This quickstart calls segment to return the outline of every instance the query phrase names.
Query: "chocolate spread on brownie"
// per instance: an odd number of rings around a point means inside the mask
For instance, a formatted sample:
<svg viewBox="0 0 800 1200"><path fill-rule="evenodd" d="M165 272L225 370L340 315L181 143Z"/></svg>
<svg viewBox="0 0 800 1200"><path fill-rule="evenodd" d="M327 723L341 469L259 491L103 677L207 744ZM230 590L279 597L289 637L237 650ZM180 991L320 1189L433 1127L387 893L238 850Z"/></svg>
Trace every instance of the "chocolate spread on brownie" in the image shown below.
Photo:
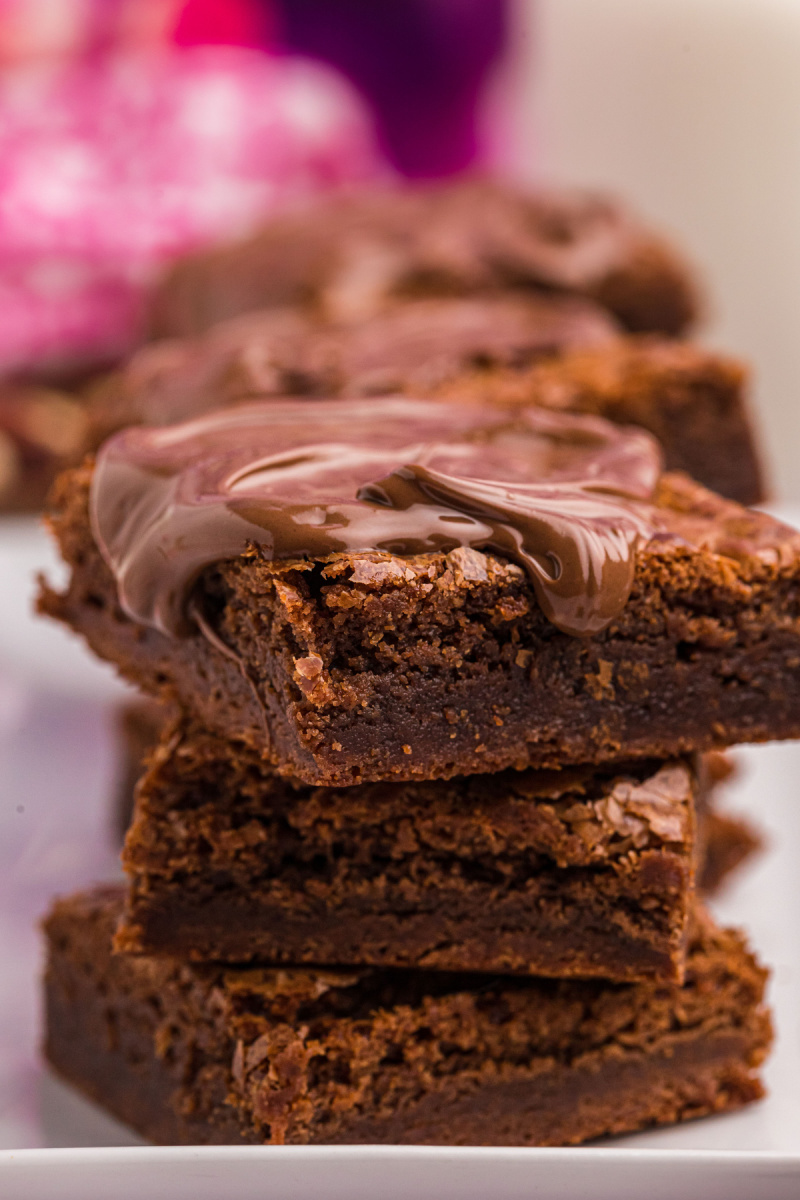
<svg viewBox="0 0 800 1200"><path fill-rule="evenodd" d="M367 402L283 402L219 411L174 428L130 428L109 441L100 451L92 491L92 521L97 542L116 577L123 606L130 615L167 632L190 632L187 608L192 585L203 568L237 555L255 543L267 559L323 558L341 552L383 551L405 556L465 548L491 548L527 570L544 613L562 631L579 636L597 633L623 609L632 583L636 545L655 531L649 504L662 464L656 443L641 431L623 430L601 420L524 408L512 414L395 398L377 408Z"/></svg>

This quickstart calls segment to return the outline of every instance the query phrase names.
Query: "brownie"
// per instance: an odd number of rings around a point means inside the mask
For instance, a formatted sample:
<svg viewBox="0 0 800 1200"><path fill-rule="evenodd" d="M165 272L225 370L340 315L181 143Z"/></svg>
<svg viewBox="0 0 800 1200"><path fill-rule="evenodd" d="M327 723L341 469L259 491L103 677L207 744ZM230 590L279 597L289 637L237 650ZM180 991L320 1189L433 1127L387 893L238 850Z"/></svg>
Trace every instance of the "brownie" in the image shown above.
<svg viewBox="0 0 800 1200"><path fill-rule="evenodd" d="M697 863L696 878L698 887L707 895L715 895L743 863L750 860L764 848L766 839L763 833L749 817L726 811L719 803L720 789L738 775L737 765L728 754L716 752L704 756L696 767L698 779L697 832Z"/></svg>
<svg viewBox="0 0 800 1200"><path fill-rule="evenodd" d="M120 705L115 712L114 737L116 756L116 780L112 808L112 828L118 839L123 840L132 819L135 789L144 769L144 762L154 750L170 717L170 710L158 702L145 699L137 699Z"/></svg>
<svg viewBox="0 0 800 1200"><path fill-rule="evenodd" d="M663 449L666 469L683 471L718 494L749 506L765 499L765 484L747 399L748 372L738 360L714 353L691 343L646 337L620 339L601 346L567 347L562 354L512 370L485 363L441 381L433 392L437 398L513 405L533 403L553 410L589 413L617 423L642 427L656 437Z"/></svg>
<svg viewBox="0 0 800 1200"><path fill-rule="evenodd" d="M714 894L727 880L729 875L763 848L764 838L752 821L725 811L719 804L718 785L735 773L729 757L718 751L700 757L699 769L694 767L699 783L696 793L696 883L706 894ZM124 839L133 818L135 790L144 773L155 787L164 779L161 763L146 771L171 719L170 710L152 700L130 701L119 710L116 723L117 737L118 781L112 810L113 826L120 840ZM169 847L176 845L176 831L165 806L163 812L154 814L153 819L169 826ZM140 808L150 822L150 801L142 801ZM253 752L241 745L239 752L242 758L250 758ZM259 759L256 776L269 773ZM181 754L181 766L188 765L192 761ZM158 953L158 947L148 947L148 953ZM143 851L137 850L136 857L148 851L146 845ZM209 743L216 740L206 733ZM238 853L235 847L230 847L231 853Z"/></svg>
<svg viewBox="0 0 800 1200"><path fill-rule="evenodd" d="M412 297L511 291L552 291L585 296L608 310L624 327L637 332L683 333L695 319L698 307L695 283L684 261L664 239L644 226L618 202L600 195L576 191L534 191L488 179L464 180L380 188L331 199L271 220L259 232L231 245L190 255L171 269L156 291L152 307L152 332L159 337L199 333L232 316L278 305L301 305L332 319L367 320L395 300Z"/></svg>
<svg viewBox="0 0 800 1200"><path fill-rule="evenodd" d="M132 424L170 424L227 405L259 397L377 395L418 388L428 390L480 365L519 370L542 358L552 358L572 348L610 345L620 340L619 327L602 308L583 298L548 294L513 295L503 294L474 297L445 297L400 301L366 321L330 321L300 308L272 308L230 319L197 336L164 340L143 346L123 367L99 381L89 392L92 443L95 447L116 430Z"/></svg>
<svg viewBox="0 0 800 1200"><path fill-rule="evenodd" d="M713 895L729 882L730 877L742 865L764 848L764 837L749 819L737 814L722 812L712 808L706 815L703 825L703 849L701 859L702 865L697 879L698 885L706 895Z"/></svg>
<svg viewBox="0 0 800 1200"><path fill-rule="evenodd" d="M22 513L40 511L55 477L66 466L79 459L88 435L89 419L84 403L76 396L60 389L42 384L0 380L0 513Z"/></svg>
<svg viewBox="0 0 800 1200"><path fill-rule="evenodd" d="M121 906L120 892L100 889L56 903L46 923L49 954L46 976L46 1056L59 1074L147 1138L160 1143L384 1143L561 1145L734 1109L763 1095L757 1072L771 1041L770 1018L763 1004L765 976L736 933L717 931L706 917L698 917L684 984L551 980L419 971L234 968L111 954L111 937Z"/></svg>
<svg viewBox="0 0 800 1200"><path fill-rule="evenodd" d="M603 310L580 298L557 296L501 296L407 301L363 322L330 324L299 310L273 309L230 320L199 337L153 344L140 350L127 365L95 387L90 399L91 447L127 424L170 424L223 405L272 396L380 395L392 392L427 393L459 402L537 404L557 410L585 412L647 429L662 443L667 469L681 469L722 495L750 505L764 499L764 487L745 396L746 372L741 363L690 344L654 338L621 338Z"/></svg>
<svg viewBox="0 0 800 1200"><path fill-rule="evenodd" d="M117 947L125 951L205 960L401 966L633 980L682 978L688 915L694 880L696 780L688 764L681 762L545 772L510 772L445 781L367 784L345 789L313 788L287 781L264 768L257 753L180 724L167 730L138 789L135 817L126 839L123 861L131 884Z"/></svg>
<svg viewBox="0 0 800 1200"><path fill-rule="evenodd" d="M89 513L91 463L62 477L54 494L52 526L72 575L64 593L44 588L40 610L68 623L146 692L171 698L213 733L245 741L282 772L306 783L342 786L384 779L433 778L638 757L663 758L734 744L800 736L800 535L768 517L717 497L678 474L652 475L645 437L596 420L516 409L516 419L559 421L561 475L541 463L543 440L527 460L528 435L520 425L505 426L498 444L480 441L478 425L452 448L460 463L473 454L485 475L478 489L523 507L489 529L473 515L500 511L469 499L472 480L438 473L442 488L461 488L453 508L431 506L416 485L413 465L388 474L367 496L411 487L415 500L406 508L364 500L370 519L390 522L393 533L423 518L431 538L484 536L503 552L464 546L422 553L319 550L329 545L325 512L335 513L337 539L349 536L340 507L311 506L313 551L302 557L269 557L257 522L279 516L278 538L288 537L281 502L261 507L258 435L281 447L280 419L309 414L298 439L320 437L319 449L275 459L268 478L301 470L307 489L318 459L350 462L349 439L361 446L369 421L405 424L412 440L441 421L477 422L480 418L452 405L397 403L358 408L334 401L242 407L162 434L157 488L183 487L231 465L241 526L213 479L202 503L188 499L186 511L166 508L125 464L152 448L151 433L133 428L105 445L106 464L117 463L133 489L122 508L100 489L97 520L120 525L120 579L139 596L122 607L116 581L92 535ZM558 525L558 572L536 576L542 559L517 559L528 500L540 485L551 495L541 548ZM562 480L586 467L616 513L610 525L592 525L595 501ZM191 620L179 631L167 624L187 581L182 564L186 547L208 565L192 577ZM538 482L493 491L486 481L500 451L508 454L508 470L530 471ZM625 501L608 472L619 458L651 499ZM646 510L651 531L622 545L603 541L609 530L630 529ZM232 530L244 539L237 554L219 549ZM575 617L594 621L607 602L606 623L592 632ZM570 591L566 624L558 612L561 584ZM140 517L157 540L138 544ZM340 431L336 448L325 441L328 420ZM567 435L586 438L588 459ZM171 476L171 454L186 464Z"/></svg>

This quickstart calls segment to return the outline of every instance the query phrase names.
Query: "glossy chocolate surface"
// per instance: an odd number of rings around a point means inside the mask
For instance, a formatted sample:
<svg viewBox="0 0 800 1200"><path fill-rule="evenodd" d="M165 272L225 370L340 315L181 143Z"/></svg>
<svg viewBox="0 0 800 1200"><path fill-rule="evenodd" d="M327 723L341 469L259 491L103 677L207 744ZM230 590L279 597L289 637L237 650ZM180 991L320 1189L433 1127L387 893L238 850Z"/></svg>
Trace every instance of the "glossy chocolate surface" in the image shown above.
<svg viewBox="0 0 800 1200"><path fill-rule="evenodd" d="M640 431L616 427L597 419L520 408L510 416L502 411L393 398L378 404L368 401L279 401L245 405L167 428L131 428L110 439L99 452L92 490L93 535L117 580L121 604L132 618L174 635L194 632L189 612L192 587L203 569L256 547L267 560L325 559L340 553L381 553L402 557L467 548L490 550L519 564L529 575L544 614L560 629L574 635L592 635L607 626L623 608L631 588L636 545L652 536L658 524L649 503L661 469L656 442Z"/></svg>

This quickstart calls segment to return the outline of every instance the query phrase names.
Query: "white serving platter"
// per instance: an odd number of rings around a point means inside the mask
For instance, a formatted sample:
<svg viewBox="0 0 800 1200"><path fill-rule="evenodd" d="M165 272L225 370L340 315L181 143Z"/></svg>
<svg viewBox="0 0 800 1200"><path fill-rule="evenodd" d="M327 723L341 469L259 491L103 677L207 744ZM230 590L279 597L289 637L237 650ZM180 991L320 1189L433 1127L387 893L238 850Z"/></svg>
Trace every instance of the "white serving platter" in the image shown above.
<svg viewBox="0 0 800 1200"><path fill-rule="evenodd" d="M79 697L118 698L128 690L108 664L102 663L86 652L80 640L55 622L42 620L33 616L37 574L44 573L50 581L60 582L64 577L64 570L54 546L40 519L32 516L0 518L0 671L4 676L33 685L41 690Z"/></svg>
<svg viewBox="0 0 800 1200"><path fill-rule="evenodd" d="M359 1147L219 1147L108 1149L29 1151L9 1156L0 1175L4 1197L15 1200L143 1200L330 1200L613 1200L796 1200L798 1193L798 1161L790 1156L617 1149L506 1149L367 1146Z"/></svg>
<svg viewBox="0 0 800 1200"><path fill-rule="evenodd" d="M769 1200L800 1195L800 743L739 749L740 777L728 790L728 807L747 811L765 827L769 849L729 887L714 907L721 921L746 926L761 957L774 968L770 991L778 1038L765 1072L769 1098L738 1113L618 1139L597 1146L564 1150L419 1147L291 1147L151 1148L48 1075L38 1060L40 943L35 927L51 896L112 875L117 871L111 808L114 777L112 702L125 694L109 674L92 662L74 638L27 615L33 569L53 567L53 553L32 522L14 521L0 527L0 1097L0 1197L9 1200L228 1200L406 1200L515 1200L524 1197L570 1200Z"/></svg>

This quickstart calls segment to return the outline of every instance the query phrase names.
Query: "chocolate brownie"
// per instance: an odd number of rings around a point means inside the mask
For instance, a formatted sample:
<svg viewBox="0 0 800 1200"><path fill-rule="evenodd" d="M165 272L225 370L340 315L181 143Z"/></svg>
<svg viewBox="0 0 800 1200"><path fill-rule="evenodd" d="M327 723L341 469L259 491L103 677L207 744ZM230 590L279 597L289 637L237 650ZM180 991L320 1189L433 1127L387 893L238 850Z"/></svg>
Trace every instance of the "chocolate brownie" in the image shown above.
<svg viewBox="0 0 800 1200"><path fill-rule="evenodd" d="M728 883L730 876L764 848L764 837L749 819L737 814L724 813L711 807L700 824L703 830L702 840L701 865L697 881L704 894L712 895L719 891L723 885Z"/></svg>
<svg viewBox="0 0 800 1200"><path fill-rule="evenodd" d="M511 405L535 404L557 411L583 412L625 425L637 425L655 436L663 449L666 469L683 471L711 490L747 506L765 499L765 485L748 405L748 372L741 362L689 343L642 337L620 339L602 346L565 349L562 354L511 370L484 363L440 382L433 392L436 398Z"/></svg>
<svg viewBox="0 0 800 1200"><path fill-rule="evenodd" d="M720 494L749 505L763 499L763 482L745 397L746 372L740 363L690 344L651 338L620 338L602 310L581 299L559 296L521 297L506 296L408 301L366 321L333 325L297 310L273 309L231 320L196 338L147 345L93 390L90 401L92 448L127 424L170 424L222 406L272 396L377 395L398 392L479 403L538 404L558 410L584 412L647 429L661 441L667 469L681 469Z"/></svg>
<svg viewBox="0 0 800 1200"><path fill-rule="evenodd" d="M682 978L687 923L694 878L696 780L689 765L679 762L545 772L511 772L430 782L368 784L344 789L312 788L280 779L244 746L218 740L196 728L168 728L138 789L135 817L126 839L123 861L131 883L118 945L121 950L206 960L402 966L630 980Z"/></svg>
<svg viewBox="0 0 800 1200"><path fill-rule="evenodd" d="M57 903L45 925L50 951L46 975L46 1056L61 1075L144 1136L160 1143L386 1143L560 1145L734 1109L763 1095L757 1072L771 1041L770 1018L763 1004L764 975L736 933L719 931L703 916L697 920L684 985L658 983L620 984L416 971L237 968L111 954L111 936L122 904L119 891L101 889Z"/></svg>
<svg viewBox="0 0 800 1200"><path fill-rule="evenodd" d="M728 874L747 861L763 847L764 839L751 820L725 812L720 806L717 785L734 771L727 756L717 751L700 757L699 769L695 768L699 783L696 808L696 882L705 893L714 894L727 880ZM113 826L120 840L124 839L133 818L135 791L170 723L170 710L155 701L141 700L128 703L118 712L117 733L118 782L113 805ZM176 831L165 807L163 812L154 811L153 821L169 824L168 853L176 844ZM164 778L160 756L159 763L148 772L148 786L160 787ZM151 867L143 861L148 852L147 844L140 844L136 851L136 860L142 857L142 876L147 875ZM142 801L139 814L150 820L150 801ZM238 749L242 760L252 757L252 751L243 746ZM254 777L269 773L260 759ZM181 754L181 767L196 761ZM239 855L236 846L230 846L231 855ZM148 953L158 952L157 948L149 948ZM133 875L139 870L134 861ZM210 743L214 735L205 735ZM226 753L235 753L232 745ZM295 785L296 792L303 785Z"/></svg>
<svg viewBox="0 0 800 1200"><path fill-rule="evenodd" d="M0 382L0 512L13 513L34 512L42 509L48 491L58 473L71 463L79 460L88 435L89 420L85 405L78 397L56 388L40 384L9 381Z"/></svg>
<svg viewBox="0 0 800 1200"><path fill-rule="evenodd" d="M696 765L698 780L697 831L696 842L698 855L696 876L698 887L707 895L716 894L738 868L764 848L766 840L765 836L749 817L725 811L719 802L720 790L738 774L737 765L728 754L715 752L704 756Z"/></svg>
<svg viewBox="0 0 800 1200"><path fill-rule="evenodd" d="M236 244L188 256L168 273L153 299L152 330L157 337L199 333L230 317L276 305L304 305L332 319L368 319L398 298L524 290L565 292L585 296L608 310L629 330L683 333L697 315L696 289L689 270L672 246L638 222L622 205L604 196L579 192L536 192L491 180L464 179L455 182L377 189L338 198L272 220L261 231Z"/></svg>
<svg viewBox="0 0 800 1200"><path fill-rule="evenodd" d="M72 574L65 592L42 591L40 610L67 622L147 692L172 698L220 736L243 739L282 772L308 783L342 786L382 779L430 778L635 757L666 758L730 744L800 736L800 535L768 517L723 500L680 475L660 475L655 445L645 434L584 417L517 408L512 417L476 408L388 399L381 404L329 401L244 406L165 430L130 429L106 443L98 462L89 517L92 464L64 476L57 487L52 525Z"/></svg>
<svg viewBox="0 0 800 1200"><path fill-rule="evenodd" d="M164 730L170 719L170 709L156 701L139 699L120 705L115 714L116 783L112 811L113 831L121 841L127 832L133 815L134 793L139 780L143 773L145 761L155 749Z"/></svg>
<svg viewBox="0 0 800 1200"><path fill-rule="evenodd" d="M378 395L419 388L425 391L479 365L518 369L576 347L606 346L620 340L619 327L601 308L576 296L508 294L476 297L447 297L399 302L368 320L332 323L299 308L274 308L233 318L196 337L170 339L143 346L125 365L90 388L91 439L95 447L116 430L132 424L172 424L218 407L257 398L297 396Z"/></svg>

